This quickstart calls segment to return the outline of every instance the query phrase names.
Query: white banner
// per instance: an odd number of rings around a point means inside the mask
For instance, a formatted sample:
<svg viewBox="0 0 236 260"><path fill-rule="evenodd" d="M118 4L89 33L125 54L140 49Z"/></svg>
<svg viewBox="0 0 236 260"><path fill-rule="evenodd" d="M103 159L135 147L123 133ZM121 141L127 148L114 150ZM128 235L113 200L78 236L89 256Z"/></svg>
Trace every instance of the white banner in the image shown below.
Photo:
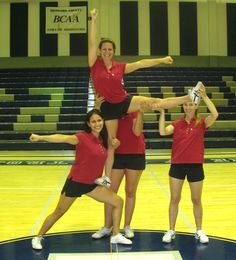
<svg viewBox="0 0 236 260"><path fill-rule="evenodd" d="M46 34L73 33L86 33L87 31L87 10L86 6L81 6L77 7L46 7Z"/></svg>

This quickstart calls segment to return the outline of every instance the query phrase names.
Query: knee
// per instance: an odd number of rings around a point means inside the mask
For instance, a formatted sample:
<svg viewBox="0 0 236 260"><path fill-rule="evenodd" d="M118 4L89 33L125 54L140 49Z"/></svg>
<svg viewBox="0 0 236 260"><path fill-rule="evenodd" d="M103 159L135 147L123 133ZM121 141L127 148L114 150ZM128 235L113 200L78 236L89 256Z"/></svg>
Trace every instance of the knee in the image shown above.
<svg viewBox="0 0 236 260"><path fill-rule="evenodd" d="M171 204L175 204L176 205L177 203L178 205L181 199L181 197L179 196L171 196L170 202Z"/></svg>
<svg viewBox="0 0 236 260"><path fill-rule="evenodd" d="M134 198L136 194L136 191L131 187L127 188L126 187L125 193L126 191L126 197L129 198Z"/></svg>
<svg viewBox="0 0 236 260"><path fill-rule="evenodd" d="M124 201L121 197L117 195L116 202L115 201L115 206L118 208L122 208L124 203Z"/></svg>
<svg viewBox="0 0 236 260"><path fill-rule="evenodd" d="M194 206L201 206L201 199L198 197L192 197L191 199Z"/></svg>

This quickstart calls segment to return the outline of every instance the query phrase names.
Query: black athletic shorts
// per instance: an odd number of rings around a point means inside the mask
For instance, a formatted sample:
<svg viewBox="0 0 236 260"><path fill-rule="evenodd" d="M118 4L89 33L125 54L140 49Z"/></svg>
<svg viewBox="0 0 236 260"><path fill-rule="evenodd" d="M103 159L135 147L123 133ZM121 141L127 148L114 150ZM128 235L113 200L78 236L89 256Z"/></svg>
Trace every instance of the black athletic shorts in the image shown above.
<svg viewBox="0 0 236 260"><path fill-rule="evenodd" d="M101 111L103 116L105 120L119 119L120 118L127 113L129 106L131 102L132 96L128 95L125 100L119 103L115 103L115 104L104 101L101 105Z"/></svg>
<svg viewBox="0 0 236 260"><path fill-rule="evenodd" d="M115 154L113 166L112 168L115 169L127 169L140 170L144 170L145 168L145 154Z"/></svg>
<svg viewBox="0 0 236 260"><path fill-rule="evenodd" d="M169 176L179 179L184 180L187 175L187 179L189 182L193 182L202 181L204 178L204 174L203 165L201 164L171 164L171 166L169 172Z"/></svg>
<svg viewBox="0 0 236 260"><path fill-rule="evenodd" d="M82 195L90 192L98 186L97 184L87 184L76 182L71 179L67 179L61 192L61 194L65 193L65 196L68 197L81 197Z"/></svg>

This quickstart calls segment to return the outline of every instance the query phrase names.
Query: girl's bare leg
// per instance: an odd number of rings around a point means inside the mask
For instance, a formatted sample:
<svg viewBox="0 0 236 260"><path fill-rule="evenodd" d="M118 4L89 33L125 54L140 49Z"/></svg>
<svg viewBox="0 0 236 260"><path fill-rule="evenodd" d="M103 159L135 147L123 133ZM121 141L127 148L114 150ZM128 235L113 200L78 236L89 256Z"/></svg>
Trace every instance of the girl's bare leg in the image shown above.
<svg viewBox="0 0 236 260"><path fill-rule="evenodd" d="M128 111L129 113L132 112L138 111L142 109L154 110L158 110L160 108L168 109L176 106L181 105L187 102L191 102L191 98L187 95L186 96L176 97L167 98L163 99L158 98L154 98L139 96L133 96Z"/></svg>
<svg viewBox="0 0 236 260"><path fill-rule="evenodd" d="M125 170L123 169L112 169L111 176L111 184L110 189L116 193L117 193L124 175ZM113 207L109 204L106 203L104 206L105 221L104 226L108 228L112 227L112 211Z"/></svg>
<svg viewBox="0 0 236 260"><path fill-rule="evenodd" d="M202 228L202 218L203 212L201 200L202 191L203 185L203 181L200 181L196 182L189 182L189 184L191 192L191 197L193 205L193 210L195 221L196 226L197 230L201 230Z"/></svg>
<svg viewBox="0 0 236 260"><path fill-rule="evenodd" d="M112 120L109 120L105 121L106 126L108 134L108 156L105 165L105 174L110 178L112 168L114 161L114 152L115 150L120 144L119 140L116 137L118 126L118 120L116 119Z"/></svg>
<svg viewBox="0 0 236 260"><path fill-rule="evenodd" d="M130 226L130 225L135 207L136 199L136 193L138 185L142 172L142 170L138 170L126 169L125 171L126 183L125 190L126 194L125 207L125 213L124 226Z"/></svg>
<svg viewBox="0 0 236 260"><path fill-rule="evenodd" d="M56 208L53 213L50 214L45 220L38 234L38 236L42 236L56 223L58 219L60 219L71 206L76 199L78 197L66 197L63 193L60 197L59 201Z"/></svg>
<svg viewBox="0 0 236 260"><path fill-rule="evenodd" d="M175 230L175 226L178 213L178 207L181 197L181 193L184 181L185 180L181 180L171 177L169 177L169 182L171 195L169 207L169 229L171 230Z"/></svg>
<svg viewBox="0 0 236 260"><path fill-rule="evenodd" d="M123 206L123 199L116 194L116 193L109 189L105 187L99 186L97 186L94 190L87 194L85 194L95 199L96 200L101 202L110 204L113 208L112 213L113 233L113 235L115 235L119 233L120 229L120 224Z"/></svg>
<svg viewBox="0 0 236 260"><path fill-rule="evenodd" d="M167 109L178 106L179 105L181 105L187 102L192 102L192 101L189 95L184 95L186 96L177 97L173 97L161 99L159 106L159 108Z"/></svg>
<svg viewBox="0 0 236 260"><path fill-rule="evenodd" d="M111 180L111 185L110 189L117 193L121 183L124 175L126 176L126 185L125 189L126 193L125 209L125 213L124 226L130 226L131 221L135 206L136 196L137 187L142 173L143 172L138 170L122 169L112 169ZM104 226L108 228L112 227L112 206L108 204L105 204L105 221Z"/></svg>

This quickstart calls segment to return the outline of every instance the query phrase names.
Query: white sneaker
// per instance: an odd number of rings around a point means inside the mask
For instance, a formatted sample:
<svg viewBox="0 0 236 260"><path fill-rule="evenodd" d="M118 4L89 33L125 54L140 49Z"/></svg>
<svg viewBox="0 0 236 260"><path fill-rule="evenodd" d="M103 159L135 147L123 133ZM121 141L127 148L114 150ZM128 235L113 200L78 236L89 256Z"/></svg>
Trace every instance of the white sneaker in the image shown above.
<svg viewBox="0 0 236 260"><path fill-rule="evenodd" d="M188 93L190 97L191 98L193 103L198 104L200 103L201 99L199 92L199 90L202 84L203 83L199 81L196 86L191 89L188 90L189 93Z"/></svg>
<svg viewBox="0 0 236 260"><path fill-rule="evenodd" d="M130 238L129 239L134 237L134 233L132 229L131 230L130 226L125 226L124 229L124 234L126 238Z"/></svg>
<svg viewBox="0 0 236 260"><path fill-rule="evenodd" d="M96 184L102 186L108 187L109 188L111 184L111 179L110 181L109 177L105 176L101 176L103 177L98 178L93 182Z"/></svg>
<svg viewBox="0 0 236 260"><path fill-rule="evenodd" d="M205 243L209 243L209 239L205 233L204 231L200 230L199 230L195 233L195 237L198 241L199 239L199 242L205 244Z"/></svg>
<svg viewBox="0 0 236 260"><path fill-rule="evenodd" d="M43 237L39 236L37 236L33 238L31 242L33 250L34 249L40 250L44 247L42 247L42 243Z"/></svg>
<svg viewBox="0 0 236 260"><path fill-rule="evenodd" d="M166 243L170 243L174 238L175 240L175 231L171 230L168 230L164 235L162 238L162 242Z"/></svg>
<svg viewBox="0 0 236 260"><path fill-rule="evenodd" d="M92 238L97 239L103 238L105 236L110 236L111 232L112 232L112 228L102 227L101 229L96 232L97 233L92 234Z"/></svg>
<svg viewBox="0 0 236 260"><path fill-rule="evenodd" d="M115 244L124 244L128 245L132 244L132 241L131 240L126 238L120 233L119 233L116 235L111 236L110 241L110 243Z"/></svg>

